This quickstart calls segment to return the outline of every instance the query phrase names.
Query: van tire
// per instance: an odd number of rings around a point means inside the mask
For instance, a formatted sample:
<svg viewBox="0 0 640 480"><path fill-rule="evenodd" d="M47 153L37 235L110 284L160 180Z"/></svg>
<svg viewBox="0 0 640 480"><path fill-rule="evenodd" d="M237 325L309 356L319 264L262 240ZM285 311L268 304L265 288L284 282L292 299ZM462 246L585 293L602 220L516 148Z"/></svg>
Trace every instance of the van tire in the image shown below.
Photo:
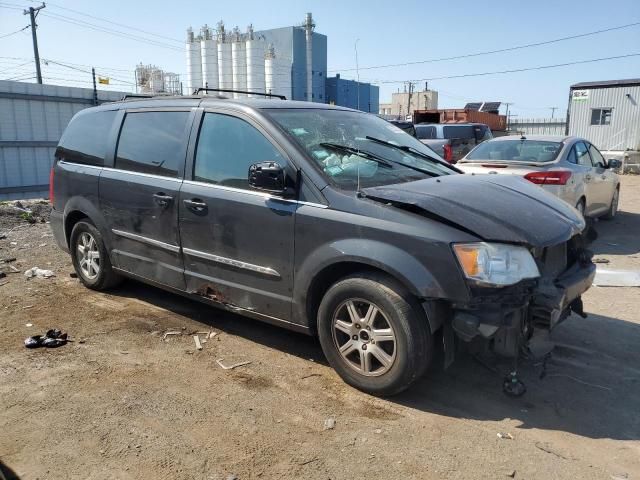
<svg viewBox="0 0 640 480"><path fill-rule="evenodd" d="M433 352L433 340L426 317L417 301L399 285L383 275L375 273L361 273L339 281L329 288L322 299L318 312L318 333L321 346L328 361L346 383L360 390L374 395L387 396L396 394L406 389L423 375L432 360ZM371 311L372 306L379 309L369 325L366 313ZM393 340L384 340L380 332L389 332ZM346 357L340 350L351 352ZM378 358L385 358L386 367ZM359 323L353 321L353 317L360 318ZM364 347L368 348L368 353L363 353ZM336 322L340 322L340 328L336 328ZM356 315L351 316L355 308Z"/></svg>
<svg viewBox="0 0 640 480"><path fill-rule="evenodd" d="M115 286L122 282L123 278L113 270L110 260L109 255L100 232L88 219L77 222L74 226L70 238L70 251L74 268L78 277L82 284L88 288L99 291L106 290ZM80 253L82 248L90 254L97 252L99 254L99 258L92 257L89 262L97 260L98 267L97 271L92 267L88 266L85 260L87 257Z"/></svg>

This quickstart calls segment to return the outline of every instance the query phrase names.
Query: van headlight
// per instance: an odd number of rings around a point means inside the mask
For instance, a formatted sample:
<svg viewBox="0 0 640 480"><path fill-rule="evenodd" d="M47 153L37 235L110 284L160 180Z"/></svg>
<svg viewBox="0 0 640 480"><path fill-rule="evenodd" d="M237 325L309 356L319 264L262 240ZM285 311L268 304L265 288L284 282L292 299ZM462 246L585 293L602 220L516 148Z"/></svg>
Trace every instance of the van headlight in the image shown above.
<svg viewBox="0 0 640 480"><path fill-rule="evenodd" d="M479 243L464 243L454 244L453 248L459 263L467 279L472 280L481 285L497 287L511 285L525 279L538 278L540 274L534 259L530 252L524 247L506 244L478 242Z"/></svg>

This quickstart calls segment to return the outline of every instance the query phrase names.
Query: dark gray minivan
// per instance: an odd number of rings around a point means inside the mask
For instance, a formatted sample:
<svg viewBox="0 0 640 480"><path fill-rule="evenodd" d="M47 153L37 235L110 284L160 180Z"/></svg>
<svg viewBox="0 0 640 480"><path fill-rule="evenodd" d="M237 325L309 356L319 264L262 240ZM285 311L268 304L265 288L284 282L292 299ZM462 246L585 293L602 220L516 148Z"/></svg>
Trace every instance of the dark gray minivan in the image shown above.
<svg viewBox="0 0 640 480"><path fill-rule="evenodd" d="M582 243L583 218L573 208L525 180L513 176L465 176L407 133L373 115L323 104L251 98L233 100L209 95L122 101L84 110L74 116L60 141L51 175L52 228L59 245L70 253L80 281L89 288L100 290L114 286L124 277L130 277L234 312L317 336L329 362L347 383L372 394L391 395L404 389L421 376L431 361L435 338L443 339L446 363L453 359L454 346L458 341L487 343L496 353L516 357L534 328L550 329L573 311L582 314L580 295L590 286L596 269Z"/></svg>

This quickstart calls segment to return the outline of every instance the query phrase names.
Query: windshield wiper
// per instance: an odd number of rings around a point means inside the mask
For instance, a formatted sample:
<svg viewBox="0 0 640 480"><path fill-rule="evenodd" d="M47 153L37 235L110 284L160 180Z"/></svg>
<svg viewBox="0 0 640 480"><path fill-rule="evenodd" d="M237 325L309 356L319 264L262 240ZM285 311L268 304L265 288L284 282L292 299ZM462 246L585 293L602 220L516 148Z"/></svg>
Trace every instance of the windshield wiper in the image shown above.
<svg viewBox="0 0 640 480"><path fill-rule="evenodd" d="M392 161L388 160L370 152L345 145L338 144L329 142L325 142L318 144L321 146L327 148L345 152L361 156L367 159L372 160L378 163L387 167L393 168Z"/></svg>
<svg viewBox="0 0 640 480"><path fill-rule="evenodd" d="M404 145L398 145L375 137L367 136L365 138L376 143L388 146L392 148L407 152L435 163L442 163L428 155L423 153L412 147ZM425 174L431 176L440 176L440 174L432 171L398 161L389 159L389 161L403 166Z"/></svg>

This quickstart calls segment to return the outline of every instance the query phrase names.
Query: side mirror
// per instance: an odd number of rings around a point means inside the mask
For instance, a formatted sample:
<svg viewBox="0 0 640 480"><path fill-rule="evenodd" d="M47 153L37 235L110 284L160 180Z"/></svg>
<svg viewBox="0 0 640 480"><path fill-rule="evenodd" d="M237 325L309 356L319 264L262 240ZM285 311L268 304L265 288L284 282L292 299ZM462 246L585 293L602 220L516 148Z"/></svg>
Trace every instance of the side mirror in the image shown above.
<svg viewBox="0 0 640 480"><path fill-rule="evenodd" d="M284 168L276 162L272 161L267 161L251 165L248 172L248 179L250 186L256 189L276 194L284 194L287 190L285 183L286 174Z"/></svg>
<svg viewBox="0 0 640 480"><path fill-rule="evenodd" d="M622 163L620 160L616 159L609 159L607 162L607 164L608 168L613 169L617 169L621 168L622 164Z"/></svg>

